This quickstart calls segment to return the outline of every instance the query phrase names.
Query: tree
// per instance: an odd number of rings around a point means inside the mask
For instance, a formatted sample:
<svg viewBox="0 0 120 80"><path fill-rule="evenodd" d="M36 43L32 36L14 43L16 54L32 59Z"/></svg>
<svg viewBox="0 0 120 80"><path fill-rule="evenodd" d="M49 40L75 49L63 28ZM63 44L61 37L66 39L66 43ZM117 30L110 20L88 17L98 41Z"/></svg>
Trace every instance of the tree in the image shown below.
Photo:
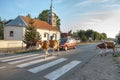
<svg viewBox="0 0 120 80"><path fill-rule="evenodd" d="M120 44L120 31L116 36L117 39L117 43Z"/></svg>
<svg viewBox="0 0 120 80"><path fill-rule="evenodd" d="M94 31L90 29L89 28L86 32L86 36L89 40L90 37L93 41L94 36L93 38Z"/></svg>
<svg viewBox="0 0 120 80"><path fill-rule="evenodd" d="M100 34L104 37L102 37L103 40L107 39L107 37L106 33L102 33Z"/></svg>
<svg viewBox="0 0 120 80"><path fill-rule="evenodd" d="M84 34L82 37L82 41L85 42L87 41L87 38Z"/></svg>
<svg viewBox="0 0 120 80"><path fill-rule="evenodd" d="M94 32L94 36L93 40L99 40L100 38L100 33L99 33L95 31Z"/></svg>
<svg viewBox="0 0 120 80"><path fill-rule="evenodd" d="M80 39L83 41L91 40L91 39L95 41L98 40L103 40L107 39L107 37L106 33L100 33L90 29L86 30L87 31L83 30L77 31L77 33Z"/></svg>
<svg viewBox="0 0 120 80"><path fill-rule="evenodd" d="M1 19L0 17L0 39L3 39L4 37L4 32L3 27L4 29L4 23Z"/></svg>
<svg viewBox="0 0 120 80"><path fill-rule="evenodd" d="M29 23L30 23L30 26L26 27L24 38L23 42L27 44L27 43L41 40L41 36L40 35L37 31L35 27L34 28L33 24L34 23L32 19Z"/></svg>
<svg viewBox="0 0 120 80"><path fill-rule="evenodd" d="M48 22L48 18L49 10L43 10L39 15L37 18L37 19Z"/></svg>
<svg viewBox="0 0 120 80"><path fill-rule="evenodd" d="M12 19L5 21L5 24L7 24L11 22L12 21L14 20Z"/></svg>
<svg viewBox="0 0 120 80"><path fill-rule="evenodd" d="M60 25L61 25L59 17L55 14L56 18L56 24L58 29L60 30Z"/></svg>
<svg viewBox="0 0 120 80"><path fill-rule="evenodd" d="M37 19L48 22L48 20L49 10L44 10L38 15ZM55 14L56 20L56 24L58 29L60 30L60 24L61 26L60 21L60 20L58 16Z"/></svg>
<svg viewBox="0 0 120 80"><path fill-rule="evenodd" d="M72 30L71 30L67 32L69 33L67 34L72 34Z"/></svg>
<svg viewBox="0 0 120 80"><path fill-rule="evenodd" d="M84 30L80 30L79 32L78 30L78 35L80 39L84 38L82 37L85 36L85 31Z"/></svg>
<svg viewBox="0 0 120 80"><path fill-rule="evenodd" d="M88 38L87 39L86 32L85 30L80 30L79 32L78 30L78 35L81 41L86 42Z"/></svg>
<svg viewBox="0 0 120 80"><path fill-rule="evenodd" d="M29 13L25 16L31 18L31 15Z"/></svg>

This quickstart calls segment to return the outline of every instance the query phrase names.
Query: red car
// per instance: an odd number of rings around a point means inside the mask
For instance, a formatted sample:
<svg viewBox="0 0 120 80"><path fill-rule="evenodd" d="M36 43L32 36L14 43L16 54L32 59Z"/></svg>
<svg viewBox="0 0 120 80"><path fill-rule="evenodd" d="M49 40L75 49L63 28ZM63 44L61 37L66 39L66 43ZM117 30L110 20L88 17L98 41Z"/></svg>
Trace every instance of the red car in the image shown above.
<svg viewBox="0 0 120 80"><path fill-rule="evenodd" d="M73 48L75 49L77 44L75 39L71 38L61 38L60 41L60 49L62 49L66 51L67 50Z"/></svg>

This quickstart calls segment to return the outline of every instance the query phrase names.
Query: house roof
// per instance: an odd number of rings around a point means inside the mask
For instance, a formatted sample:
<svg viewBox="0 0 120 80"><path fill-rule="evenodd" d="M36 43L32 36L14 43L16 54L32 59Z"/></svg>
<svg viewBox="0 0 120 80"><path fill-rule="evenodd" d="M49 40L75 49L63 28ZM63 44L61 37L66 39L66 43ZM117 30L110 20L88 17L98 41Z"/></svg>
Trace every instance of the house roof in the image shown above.
<svg viewBox="0 0 120 80"><path fill-rule="evenodd" d="M62 36L72 36L72 34L68 33L61 33Z"/></svg>
<svg viewBox="0 0 120 80"><path fill-rule="evenodd" d="M43 29L51 30L56 31L60 31L56 28L58 27L55 27L44 21L39 20L37 19L33 19L28 17L22 16L22 17L24 20L28 25L29 26L35 26L36 28ZM31 23L32 21L32 25Z"/></svg>
<svg viewBox="0 0 120 80"><path fill-rule="evenodd" d="M22 16L18 16L18 17L6 24L6 26L22 26L20 27L24 26L28 26L27 25L21 17Z"/></svg>
<svg viewBox="0 0 120 80"><path fill-rule="evenodd" d="M23 16L18 16L17 18L10 22L11 23L5 24L8 26L33 26L39 29L43 29L55 31L60 31L56 28L58 27L55 27L44 21L43 21L36 19L31 18ZM31 22L32 22L32 23L31 24Z"/></svg>

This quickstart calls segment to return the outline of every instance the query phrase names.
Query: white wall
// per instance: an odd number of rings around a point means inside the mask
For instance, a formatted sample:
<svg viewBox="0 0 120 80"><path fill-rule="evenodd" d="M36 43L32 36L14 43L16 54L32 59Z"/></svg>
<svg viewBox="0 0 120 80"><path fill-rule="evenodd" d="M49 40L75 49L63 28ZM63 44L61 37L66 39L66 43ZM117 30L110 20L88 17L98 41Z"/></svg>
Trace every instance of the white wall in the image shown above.
<svg viewBox="0 0 120 80"><path fill-rule="evenodd" d="M0 40L0 49L3 48L16 48L21 47L21 48L25 46L25 45L22 41L10 40Z"/></svg>
<svg viewBox="0 0 120 80"><path fill-rule="evenodd" d="M60 32L56 31L52 31L41 29L37 29L37 30L40 34L42 38L42 40L47 40L47 35L45 38L44 35L46 33L50 34L49 38L50 40L50 36L54 35L52 34L57 34L57 40L61 39L60 38ZM54 36L53 41L55 38Z"/></svg>
<svg viewBox="0 0 120 80"><path fill-rule="evenodd" d="M4 40L22 40L23 39L24 27L12 26L5 26L4 29ZM13 37L10 37L10 31L13 31L14 33Z"/></svg>
<svg viewBox="0 0 120 80"><path fill-rule="evenodd" d="M5 26L4 29L4 40L23 40L24 38L25 31L25 27L13 26ZM44 35L46 33L50 34L49 38L50 40L50 36L52 36L54 34L58 35L57 36L57 40L61 39L60 38L60 32L58 31L51 31L44 29L37 29L37 30L40 34L42 38L42 40L47 40L47 35L45 38ZM10 31L14 31L14 36L12 37L10 37ZM55 40L55 37L53 37L53 40Z"/></svg>

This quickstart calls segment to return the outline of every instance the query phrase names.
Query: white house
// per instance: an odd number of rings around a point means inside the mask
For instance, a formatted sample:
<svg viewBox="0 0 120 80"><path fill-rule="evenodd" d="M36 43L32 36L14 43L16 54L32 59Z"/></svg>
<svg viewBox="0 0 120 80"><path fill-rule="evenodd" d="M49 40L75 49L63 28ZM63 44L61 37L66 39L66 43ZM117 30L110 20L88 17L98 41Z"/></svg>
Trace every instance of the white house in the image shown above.
<svg viewBox="0 0 120 80"><path fill-rule="evenodd" d="M25 30L27 26L30 26L30 21L32 20L34 23L33 22L32 26L36 27L37 31L41 34L42 40L52 39L56 39L56 40L60 39L60 31L57 29L56 24L56 20L55 13L53 9L54 8L52 4L52 0L51 0L50 13L49 11L48 22L50 23L47 23L47 22L36 19L34 19L27 17L23 16L19 16L12 21L7 24L4 28L4 40L23 40L24 38Z"/></svg>
<svg viewBox="0 0 120 80"><path fill-rule="evenodd" d="M27 26L30 26L30 21L32 20L34 22L33 25L35 28L36 26L37 32L39 32L42 38L42 40L55 39L53 40L57 39L56 40L60 39L60 31L56 28L58 27L55 27L44 21L39 20L30 18L28 17L22 16L18 16L18 17L9 23L4 27L4 40L23 40L24 38L25 30Z"/></svg>

